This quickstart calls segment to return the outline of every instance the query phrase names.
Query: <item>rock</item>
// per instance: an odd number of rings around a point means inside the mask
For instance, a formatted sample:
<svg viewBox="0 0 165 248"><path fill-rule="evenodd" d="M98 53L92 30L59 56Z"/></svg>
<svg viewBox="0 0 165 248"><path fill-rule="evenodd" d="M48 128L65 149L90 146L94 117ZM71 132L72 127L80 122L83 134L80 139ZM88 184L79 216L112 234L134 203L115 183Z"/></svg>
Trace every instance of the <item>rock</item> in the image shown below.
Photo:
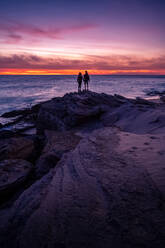
<svg viewBox="0 0 165 248"><path fill-rule="evenodd" d="M20 116L24 117L23 116L25 117L32 114L38 113L41 104L39 104L41 103L37 104L31 107L32 108L27 108L23 109L15 110L8 112L5 113L1 115L1 117L6 118L19 117L17 116L22 117Z"/></svg>
<svg viewBox="0 0 165 248"><path fill-rule="evenodd" d="M80 129L84 126L89 127L93 121L93 130L98 127L109 126L116 126L125 131L135 132L140 133L150 132L152 133L155 127L156 132L164 132L163 125L163 121L160 129L160 126L151 125L153 119L154 119L160 115L164 115L165 113L160 108L159 104L145 100L140 98L134 99L128 99L118 95L113 96L104 94L99 94L92 92L86 92L88 93L76 94L78 93L67 94L61 98L56 98L46 103L41 105L37 121L36 127L39 134L43 134L45 129L52 130L62 131Z"/></svg>
<svg viewBox="0 0 165 248"><path fill-rule="evenodd" d="M61 132L46 130L45 133L46 140L46 144L42 152L41 156L38 160L35 167L35 171L37 178L39 178L45 174L52 168L54 167L61 158L63 154L72 150L76 147L79 142L81 138L81 137L74 134L73 132L69 131Z"/></svg>
<svg viewBox="0 0 165 248"><path fill-rule="evenodd" d="M0 140L13 137L15 134L13 131L9 130L1 130L0 133Z"/></svg>
<svg viewBox="0 0 165 248"><path fill-rule="evenodd" d="M102 119L104 126L111 126L115 125L115 124L119 119L120 121L120 115L118 113L114 112L113 114L113 112L110 112L106 113L106 114L102 116Z"/></svg>
<svg viewBox="0 0 165 248"><path fill-rule="evenodd" d="M161 105L154 106L145 104L140 104L140 105L135 102L136 103L130 103L124 104L117 108L113 109L110 111L108 111L101 115L100 119L101 123L105 126L115 126L124 131L128 132L141 134L148 133L161 133L163 134L165 130L165 112Z"/></svg>
<svg viewBox="0 0 165 248"><path fill-rule="evenodd" d="M7 112L1 115L1 117L8 118L20 116L29 114L30 113L31 113L30 109L27 108L27 109L14 110L9 112Z"/></svg>
<svg viewBox="0 0 165 248"><path fill-rule="evenodd" d="M21 137L10 137L12 138L0 139L0 160L9 159L25 159L25 160L30 158L30 157L34 151L34 144L33 140L27 138Z"/></svg>
<svg viewBox="0 0 165 248"><path fill-rule="evenodd" d="M165 95L161 95L163 96L160 96L160 100L163 102L165 102Z"/></svg>
<svg viewBox="0 0 165 248"><path fill-rule="evenodd" d="M47 153L51 151L55 152L60 159L64 152L67 152L74 149L80 141L81 137L77 135L72 131L59 132L57 131L45 130L46 144L44 148L43 153Z"/></svg>
<svg viewBox="0 0 165 248"><path fill-rule="evenodd" d="M165 91L164 90L160 91L159 91L152 89L150 91L146 93L146 95L151 96L160 96L165 94Z"/></svg>
<svg viewBox="0 0 165 248"><path fill-rule="evenodd" d="M116 108L127 101L127 100L117 96L114 97L109 95L104 94L100 94L92 92L86 92L81 94L73 93L67 94L61 98L55 98L50 101L46 103L41 105L37 121L37 127L38 133L43 133L45 129L54 130L59 130L63 131L65 130L69 130L82 124L82 123L86 123L90 121L95 118L99 119L102 113L104 113L109 110L116 107Z"/></svg>
<svg viewBox="0 0 165 248"><path fill-rule="evenodd" d="M135 99L134 102L135 104L139 104L148 105L155 106L155 103L151 101L143 99L139 97L136 97L136 101Z"/></svg>
<svg viewBox="0 0 165 248"><path fill-rule="evenodd" d="M119 248L123 247L128 248L135 247L156 248L154 247L164 248L165 240L164 236L165 228L165 219L164 212L159 208L161 201L160 194L144 166L133 159L126 153L120 150L121 141L117 131L110 128L104 128L94 132L87 138L81 140L79 144L73 151L66 153L54 169L50 173L34 184L22 194L15 203L10 211L9 216L1 217L0 226L0 248L46 248L63 247L67 248L74 247L82 248L86 247L97 248L107 248L112 247Z"/></svg>
<svg viewBox="0 0 165 248"><path fill-rule="evenodd" d="M15 131L15 133L21 133L26 131L27 130L35 128L35 124L38 114L38 112L40 108L40 104L36 104L36 105L26 109L15 110L2 114L3 120L5 123L3 124L3 128L14 129ZM8 118L7 122L6 119L6 118Z"/></svg>
<svg viewBox="0 0 165 248"><path fill-rule="evenodd" d="M40 178L49 172L50 170L51 169L55 167L57 163L60 159L59 158L56 154L57 153L50 152L48 153L40 156L40 157L37 161L35 167L35 176L36 178Z"/></svg>
<svg viewBox="0 0 165 248"><path fill-rule="evenodd" d="M0 162L0 194L1 200L9 194L12 193L25 182L32 169L32 164L24 160L16 159L9 159Z"/></svg>

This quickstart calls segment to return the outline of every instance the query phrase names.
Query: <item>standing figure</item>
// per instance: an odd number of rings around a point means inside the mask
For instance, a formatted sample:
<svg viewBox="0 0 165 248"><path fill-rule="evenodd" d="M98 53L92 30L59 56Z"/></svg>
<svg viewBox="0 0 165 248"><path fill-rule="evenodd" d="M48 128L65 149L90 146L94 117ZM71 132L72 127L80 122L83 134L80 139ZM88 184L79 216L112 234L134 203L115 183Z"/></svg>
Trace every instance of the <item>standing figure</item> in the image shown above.
<svg viewBox="0 0 165 248"><path fill-rule="evenodd" d="M85 90L88 90L88 83L90 80L90 78L87 71L85 71L84 78L83 77L84 82Z"/></svg>
<svg viewBox="0 0 165 248"><path fill-rule="evenodd" d="M77 78L78 86L78 92L81 92L81 88L83 77L81 72L80 71Z"/></svg>

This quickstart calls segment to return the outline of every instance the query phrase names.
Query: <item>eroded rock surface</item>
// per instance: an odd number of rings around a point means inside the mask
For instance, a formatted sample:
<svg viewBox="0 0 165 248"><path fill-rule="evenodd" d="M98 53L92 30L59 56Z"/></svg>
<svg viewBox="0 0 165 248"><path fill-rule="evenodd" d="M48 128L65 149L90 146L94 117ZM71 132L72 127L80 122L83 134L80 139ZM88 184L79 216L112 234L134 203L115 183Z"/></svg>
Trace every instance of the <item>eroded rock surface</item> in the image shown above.
<svg viewBox="0 0 165 248"><path fill-rule="evenodd" d="M37 121L37 132L43 134L45 129L62 131L66 130L70 130L78 127L84 124L89 124L93 119L94 125L111 126L116 126L120 128L125 131L136 133L163 133L165 130L165 111L164 104L159 104L139 98L135 99L128 99L124 97L117 95L112 96L110 95L94 93L95 92L84 92L86 93L79 94L75 93L67 94L62 98L55 98L50 101L46 103L41 105Z"/></svg>
<svg viewBox="0 0 165 248"><path fill-rule="evenodd" d="M104 94L99 94L92 92L88 92L80 94L74 93L67 94L62 98L55 98L45 104L42 104L39 113L37 123L37 128L38 132L42 132L46 129L59 130L68 130L72 128L90 120L94 118L98 118L101 114L114 107L118 107L125 102L127 102L127 98L115 96L117 97Z"/></svg>
<svg viewBox="0 0 165 248"><path fill-rule="evenodd" d="M48 130L46 130L45 133L46 144L42 152L42 154L38 160L35 167L35 171L37 178L41 177L42 176L48 172L51 168L55 167L56 163L60 160L63 154L72 150L76 147L79 142L81 138L81 137L75 134L74 132L70 131L60 132Z"/></svg>
<svg viewBox="0 0 165 248"><path fill-rule="evenodd" d="M68 94L61 98L54 98L27 111L7 113L7 116L21 114L21 121L30 120L34 125L36 122L37 135L25 137L19 137L15 132L1 131L0 136L0 158L21 158L28 159L33 149L33 139L35 144L35 154L33 160L35 171L31 180L8 205L0 205L0 248L106 248L112 247L119 248L148 248L165 248L165 240L164 236L165 230L165 185L164 181L165 173L164 161L165 157L165 139L164 135L165 127L165 112L164 103L159 104L141 99L130 99L117 95L112 96L90 92L84 92L80 94L74 93ZM31 170L30 163L28 173L24 167L26 161L18 163L14 160L0 161L4 170L2 174L2 184L8 183L5 190L11 189L15 191L14 185L21 184Z"/></svg>
<svg viewBox="0 0 165 248"><path fill-rule="evenodd" d="M160 207L161 201L161 195L155 184L151 178L147 170L136 157L131 157L128 153L123 150L122 142L124 141L119 134L119 131L109 128L104 128L96 131L88 137L81 140L78 146L72 151L64 155L54 170L33 185L22 194L12 207L9 214L0 222L0 248L43 248L47 247L51 248L58 247L75 248L80 247L106 248L113 247L118 248L122 247L127 248L137 247L156 248L154 247L164 248L165 242L165 219L164 210Z"/></svg>
<svg viewBox="0 0 165 248"><path fill-rule="evenodd" d="M3 200L2 198L8 194L12 193L13 192L24 183L31 171L33 166L32 165L32 164L24 160L18 159L9 159L0 162L0 194L1 200Z"/></svg>
<svg viewBox="0 0 165 248"><path fill-rule="evenodd" d="M9 159L25 159L25 160L29 158L32 154L34 150L34 144L33 140L27 138L21 137L12 137L10 138L2 139L1 137L0 142L0 160Z"/></svg>

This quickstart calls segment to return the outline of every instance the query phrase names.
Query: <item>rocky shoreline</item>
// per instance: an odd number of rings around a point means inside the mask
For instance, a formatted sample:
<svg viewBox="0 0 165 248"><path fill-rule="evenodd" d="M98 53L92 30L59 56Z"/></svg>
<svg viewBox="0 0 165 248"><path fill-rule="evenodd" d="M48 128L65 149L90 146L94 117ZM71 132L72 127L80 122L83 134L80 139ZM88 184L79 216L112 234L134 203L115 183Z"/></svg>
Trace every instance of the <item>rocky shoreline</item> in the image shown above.
<svg viewBox="0 0 165 248"><path fill-rule="evenodd" d="M0 126L0 239L0 248L7 248L55 248L67 248L110 247L121 248L144 247L148 248L165 247L165 163L165 102L157 103L139 98L135 99L130 99L117 95L99 94L91 91L80 93L71 93L34 106L28 109L9 112L2 115L3 118L14 118L12 122Z"/></svg>

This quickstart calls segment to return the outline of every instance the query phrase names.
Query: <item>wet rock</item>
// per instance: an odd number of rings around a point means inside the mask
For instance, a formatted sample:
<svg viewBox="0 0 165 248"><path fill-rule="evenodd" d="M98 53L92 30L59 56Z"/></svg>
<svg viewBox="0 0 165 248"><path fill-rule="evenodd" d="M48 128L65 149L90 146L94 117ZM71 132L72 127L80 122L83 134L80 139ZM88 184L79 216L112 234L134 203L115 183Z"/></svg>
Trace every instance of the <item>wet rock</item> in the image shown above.
<svg viewBox="0 0 165 248"><path fill-rule="evenodd" d="M42 152L41 156L38 160L35 167L35 173L37 177L38 178L42 177L45 174L52 168L54 168L57 163L61 158L63 154L72 150L76 147L79 142L81 138L80 136L74 134L74 132L69 131L61 132L46 130L45 133L46 140L46 144Z"/></svg>
<svg viewBox="0 0 165 248"><path fill-rule="evenodd" d="M15 110L8 112L5 113L1 115L1 117L8 118L20 116L30 114L31 113L30 109L22 109L20 110Z"/></svg>
<svg viewBox="0 0 165 248"><path fill-rule="evenodd" d="M32 169L32 164L24 160L16 159L9 159L0 162L0 195L2 198L11 193L12 193L23 184L26 180Z"/></svg>
<svg viewBox="0 0 165 248"><path fill-rule="evenodd" d="M31 155L34 151L34 144L33 140L27 138L21 137L13 137L9 138L4 138L6 139L1 138L0 141L0 160L9 159L29 159Z"/></svg>
<svg viewBox="0 0 165 248"><path fill-rule="evenodd" d="M160 96L165 94L165 91L158 91L153 89L153 90L150 91L146 93L146 95L151 96Z"/></svg>
<svg viewBox="0 0 165 248"><path fill-rule="evenodd" d="M29 108L25 109L15 110L2 114L3 122L4 120L3 128L14 129L16 133L20 133L30 129L35 128L35 124L38 114L39 109L41 104L37 104Z"/></svg>
<svg viewBox="0 0 165 248"><path fill-rule="evenodd" d="M31 107L32 108L27 108L23 109L15 110L8 112L5 113L0 116L6 118L19 117L17 116L21 117L21 116L23 117L28 116L32 114L38 113L41 104L39 104L41 103L37 104Z"/></svg>

